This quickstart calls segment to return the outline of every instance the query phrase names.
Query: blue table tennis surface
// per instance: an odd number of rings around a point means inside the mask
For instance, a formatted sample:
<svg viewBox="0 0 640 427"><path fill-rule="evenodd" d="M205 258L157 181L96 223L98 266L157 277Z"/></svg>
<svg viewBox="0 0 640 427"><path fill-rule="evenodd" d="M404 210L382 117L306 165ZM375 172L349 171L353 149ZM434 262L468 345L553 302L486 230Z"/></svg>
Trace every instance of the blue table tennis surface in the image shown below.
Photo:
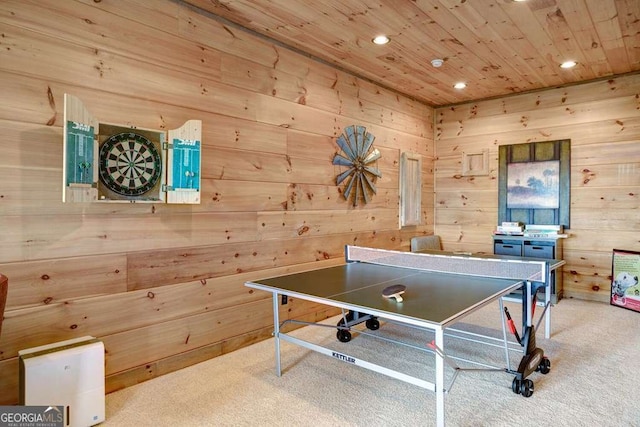
<svg viewBox="0 0 640 427"><path fill-rule="evenodd" d="M344 265L249 282L248 286L289 295L332 301L349 309L368 313L372 311L381 312L441 325L445 325L456 320L503 295L511 292L523 285L520 280L488 278L461 274L431 272L399 267L354 262ZM406 286L402 302L382 296L383 288L398 284Z"/></svg>

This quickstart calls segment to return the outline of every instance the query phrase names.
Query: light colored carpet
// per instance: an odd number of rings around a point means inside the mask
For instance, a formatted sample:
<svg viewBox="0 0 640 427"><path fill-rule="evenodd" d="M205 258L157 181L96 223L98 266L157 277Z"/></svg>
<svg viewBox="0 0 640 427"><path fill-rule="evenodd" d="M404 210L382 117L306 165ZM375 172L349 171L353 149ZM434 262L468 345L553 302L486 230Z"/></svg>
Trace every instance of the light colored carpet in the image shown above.
<svg viewBox="0 0 640 427"><path fill-rule="evenodd" d="M105 426L398 426L435 425L435 395L431 392L287 343L282 343L283 376L277 377L274 372L274 347L271 339L234 352L108 395ZM640 314L601 303L565 299L553 308L553 327L551 339L546 341L541 330L538 334L538 345L552 361L551 371L547 376L535 372L530 378L536 383L533 397L525 398L510 391L513 375L502 372L469 372L460 374L445 399L447 426L640 426ZM390 346L379 340L359 335L349 343L336 342L334 328L305 327L293 333L297 336L358 357L368 357L432 381L432 356L406 347ZM496 304L473 313L461 326L484 332L488 327L499 327L499 310ZM379 332L419 343L430 341L432 336L416 329L385 323ZM504 363L504 352L463 345L458 341L447 341L451 350ZM520 306L512 305L510 310L517 322ZM520 357L514 355L512 361L513 368ZM335 318L325 323L335 324Z"/></svg>

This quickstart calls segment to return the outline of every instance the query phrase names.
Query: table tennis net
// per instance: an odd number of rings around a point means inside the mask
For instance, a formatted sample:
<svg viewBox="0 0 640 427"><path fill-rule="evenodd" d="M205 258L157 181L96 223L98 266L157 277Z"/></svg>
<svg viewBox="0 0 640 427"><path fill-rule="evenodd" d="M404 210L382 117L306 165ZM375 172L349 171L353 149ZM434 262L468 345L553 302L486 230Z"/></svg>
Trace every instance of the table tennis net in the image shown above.
<svg viewBox="0 0 640 427"><path fill-rule="evenodd" d="M408 268L426 271L474 276L544 282L546 277L546 264L542 261L511 260L488 258L479 258L464 256L441 254L429 254L386 250L347 245L345 254L347 262L362 262L380 265Z"/></svg>

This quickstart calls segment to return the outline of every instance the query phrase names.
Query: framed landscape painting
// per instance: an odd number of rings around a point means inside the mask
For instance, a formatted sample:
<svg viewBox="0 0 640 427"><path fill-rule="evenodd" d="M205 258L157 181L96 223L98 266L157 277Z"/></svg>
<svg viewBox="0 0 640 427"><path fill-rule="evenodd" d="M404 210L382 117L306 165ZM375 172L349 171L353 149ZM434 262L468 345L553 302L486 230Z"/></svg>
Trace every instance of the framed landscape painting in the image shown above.
<svg viewBox="0 0 640 427"><path fill-rule="evenodd" d="M500 145L498 163L498 224L505 222L520 222L528 224L562 225L564 229L570 229L570 217L571 161L570 139L561 140L543 141L519 144Z"/></svg>
<svg viewBox="0 0 640 427"><path fill-rule="evenodd" d="M557 209L559 206L559 175L560 161L541 161L539 162L509 163L507 173L508 177L507 182L507 208L532 209Z"/></svg>

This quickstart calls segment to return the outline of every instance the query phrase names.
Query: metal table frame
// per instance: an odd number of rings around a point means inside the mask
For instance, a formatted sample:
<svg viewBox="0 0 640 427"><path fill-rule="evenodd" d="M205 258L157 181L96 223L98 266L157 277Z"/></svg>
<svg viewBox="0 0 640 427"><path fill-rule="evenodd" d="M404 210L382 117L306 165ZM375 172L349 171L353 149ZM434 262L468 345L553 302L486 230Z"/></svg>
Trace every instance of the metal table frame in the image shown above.
<svg viewBox="0 0 640 427"><path fill-rule="evenodd" d="M454 370L463 371L446 354L444 341L445 331L452 325L473 312L491 303L498 301L502 312L502 298L520 287L524 288L523 306L527 313L531 313L530 301L531 301L532 287L530 282L514 281L513 285L504 289L504 291L485 300L481 304L459 313L453 318L441 323L404 317L391 312L381 311L348 304L327 298L265 286L256 283L248 282L246 286L272 293L274 321L274 333L276 368L276 376L282 376L280 340L286 341L354 365L380 373L385 375L435 392L436 398L436 419L438 427L443 427L445 423L445 394L449 391L445 386L445 363L449 364ZM297 298L325 305L366 314L404 324L411 325L433 331L435 335L433 346L433 352L435 356L435 379L434 383L399 372L307 341L302 340L280 330L282 325L279 314L279 305L283 296ZM505 368L494 368L489 370L498 370L504 372L512 372L509 365L509 346L504 320L502 327L505 353L507 359ZM532 316L527 316L526 325L531 326Z"/></svg>

